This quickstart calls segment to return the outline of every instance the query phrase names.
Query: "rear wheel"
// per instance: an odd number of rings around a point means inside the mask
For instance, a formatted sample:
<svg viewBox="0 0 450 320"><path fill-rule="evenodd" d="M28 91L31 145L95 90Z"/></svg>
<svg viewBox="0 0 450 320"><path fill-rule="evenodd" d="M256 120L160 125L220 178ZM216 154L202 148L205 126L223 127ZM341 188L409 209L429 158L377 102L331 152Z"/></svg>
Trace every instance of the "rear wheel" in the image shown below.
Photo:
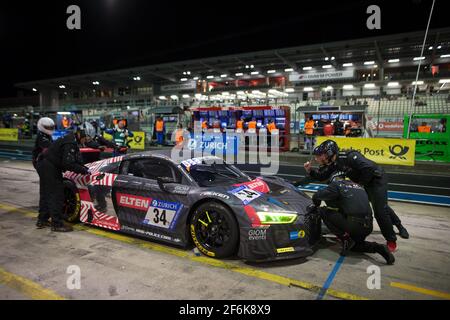
<svg viewBox="0 0 450 320"><path fill-rule="evenodd" d="M211 257L220 258L225 258L235 253L237 249L239 240L239 229L235 218L233 214L228 208L221 204L216 202L208 202L199 206L195 211L190 220L190 231L192 239L197 248L204 254Z"/></svg>
<svg viewBox="0 0 450 320"><path fill-rule="evenodd" d="M63 219L68 222L79 222L81 205L80 196L79 192L75 185L70 181L66 180L63 182L64 186L64 197L65 195L63 214Z"/></svg>

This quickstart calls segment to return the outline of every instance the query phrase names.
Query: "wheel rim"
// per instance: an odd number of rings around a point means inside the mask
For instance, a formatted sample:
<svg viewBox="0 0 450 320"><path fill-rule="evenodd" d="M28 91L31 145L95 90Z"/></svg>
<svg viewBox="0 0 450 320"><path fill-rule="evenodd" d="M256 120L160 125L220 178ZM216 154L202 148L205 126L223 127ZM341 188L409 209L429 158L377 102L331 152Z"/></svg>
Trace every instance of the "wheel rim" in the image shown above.
<svg viewBox="0 0 450 320"><path fill-rule="evenodd" d="M213 250L223 248L229 241L231 237L231 230L230 226L228 222L223 214L217 211L205 210L199 214L196 220L196 235L201 245L208 249L212 249Z"/></svg>
<svg viewBox="0 0 450 320"><path fill-rule="evenodd" d="M64 214L66 218L71 218L74 213L75 215L75 210L77 206L77 200L76 196L74 192L68 188L65 188L64 194L65 198L64 207Z"/></svg>

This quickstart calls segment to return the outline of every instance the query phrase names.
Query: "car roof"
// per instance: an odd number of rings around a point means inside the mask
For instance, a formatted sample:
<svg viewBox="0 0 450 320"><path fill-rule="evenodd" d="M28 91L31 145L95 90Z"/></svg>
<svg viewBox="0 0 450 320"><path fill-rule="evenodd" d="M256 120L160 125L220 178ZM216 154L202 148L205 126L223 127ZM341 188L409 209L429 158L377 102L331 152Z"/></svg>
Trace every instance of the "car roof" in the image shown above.
<svg viewBox="0 0 450 320"><path fill-rule="evenodd" d="M157 150L138 152L128 154L124 156L123 160L130 160L150 158L158 158L163 159L167 161L169 161L176 165L181 164L182 161L193 158L198 155L196 155L193 151L189 156L186 156L185 151L178 157L173 158L172 155L172 149L167 149L163 150ZM181 155L183 156L185 157L181 157Z"/></svg>

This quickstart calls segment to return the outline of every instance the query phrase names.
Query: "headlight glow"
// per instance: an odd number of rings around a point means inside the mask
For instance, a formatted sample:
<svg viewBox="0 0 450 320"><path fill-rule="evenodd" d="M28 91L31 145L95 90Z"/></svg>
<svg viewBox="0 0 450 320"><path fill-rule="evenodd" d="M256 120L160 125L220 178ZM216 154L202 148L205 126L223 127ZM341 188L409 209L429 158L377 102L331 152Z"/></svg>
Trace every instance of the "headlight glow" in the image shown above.
<svg viewBox="0 0 450 320"><path fill-rule="evenodd" d="M297 214L293 212L267 212L259 211L257 212L256 212L261 222L261 224L289 224L293 222L294 222L297 217Z"/></svg>

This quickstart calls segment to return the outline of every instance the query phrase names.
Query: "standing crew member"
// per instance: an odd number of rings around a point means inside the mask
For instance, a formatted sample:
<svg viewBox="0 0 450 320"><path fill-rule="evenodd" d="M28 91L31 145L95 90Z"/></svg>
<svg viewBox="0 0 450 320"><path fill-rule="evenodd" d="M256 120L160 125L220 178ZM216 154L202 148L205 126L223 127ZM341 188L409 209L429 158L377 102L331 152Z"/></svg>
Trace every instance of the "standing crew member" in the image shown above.
<svg viewBox="0 0 450 320"><path fill-rule="evenodd" d="M207 120L203 120L201 124L202 131L203 130L207 130L208 128L208 124Z"/></svg>
<svg viewBox="0 0 450 320"><path fill-rule="evenodd" d="M55 124L52 118L44 117L39 120L37 124L38 132L35 143L35 146L32 152L32 164L37 171L37 164L43 154L45 154L53 141L52 136L55 129ZM39 179L39 213L37 227L42 228L45 226L50 226L50 222L48 221L50 217L49 209L45 200L46 193L43 184L43 179Z"/></svg>
<svg viewBox="0 0 450 320"><path fill-rule="evenodd" d="M314 135L315 122L312 117L311 115L308 120L308 122L307 120L304 127L305 133L305 149L309 149L309 144L311 147L311 149L314 145L314 138L313 133Z"/></svg>
<svg viewBox="0 0 450 320"><path fill-rule="evenodd" d="M256 131L257 123L255 118L252 118L252 120L248 122L248 131L252 133L256 133Z"/></svg>
<svg viewBox="0 0 450 320"><path fill-rule="evenodd" d="M329 178L329 184L326 188L319 190L313 195L312 199L315 206L319 207L322 201L326 202L327 207L320 207L318 211L327 228L341 240L342 246L341 255L345 255L349 251L365 253L377 253L383 256L388 264L392 264L396 261L394 257L387 247L377 243L365 241L366 237L373 231L373 219L368 197L363 187L356 183L346 180L343 172L336 172Z"/></svg>
<svg viewBox="0 0 450 320"><path fill-rule="evenodd" d="M157 141L159 145L163 145L164 142L165 126L163 119L160 117L158 117L156 122L155 127L157 137Z"/></svg>
<svg viewBox="0 0 450 320"><path fill-rule="evenodd" d="M48 149L46 153L40 158L37 164L37 170L41 180L42 192L44 192L44 200L51 218L51 231L64 232L72 231L74 229L69 225L64 223L62 217L64 205L64 187L62 174L66 171L70 171L81 174L89 174L88 168L82 165L82 158L78 147L78 143L84 143L86 138L84 131L80 131L75 134L70 133L54 142ZM45 216L40 215L36 224L39 229L49 223Z"/></svg>
<svg viewBox="0 0 450 320"><path fill-rule="evenodd" d="M184 131L183 127L181 123L179 123L175 132L175 143L178 147L182 146L184 139Z"/></svg>
<svg viewBox="0 0 450 320"><path fill-rule="evenodd" d="M421 126L418 126L418 132L421 133L430 133L431 131L431 127L427 125L427 123L426 122L422 122Z"/></svg>
<svg viewBox="0 0 450 320"><path fill-rule="evenodd" d="M236 126L236 132L241 133L239 132L243 132L243 130L244 120L243 122L244 117L241 117L238 121L237 119Z"/></svg>
<svg viewBox="0 0 450 320"><path fill-rule="evenodd" d="M276 130L277 129L276 124L275 124L273 119L270 119L267 125L267 129L269 134L273 133L272 132L272 130Z"/></svg>
<svg viewBox="0 0 450 320"><path fill-rule="evenodd" d="M396 251L396 242L397 238L393 228L393 224L398 228L400 236L405 239L409 238L409 234L402 224L399 218L389 206L387 202L387 178L383 170L374 162L366 158L360 153L354 150L347 152L340 152L337 144L332 140L326 140L314 149L315 160L321 165L318 169L312 169L310 161L304 164L304 168L311 178L320 181L326 181L334 171L343 171L351 180L364 186L374 210L375 217L383 235L387 242L388 247L391 252Z"/></svg>
<svg viewBox="0 0 450 320"><path fill-rule="evenodd" d="M115 149L113 156L117 156L123 153L126 153L127 142L127 138L129 137L133 137L134 135L131 131L126 128L126 124L125 120L120 120L116 126L112 129L106 129L105 132L113 136L113 141L117 146L118 148L122 148L122 147L126 150L123 152L121 152L120 149Z"/></svg>

